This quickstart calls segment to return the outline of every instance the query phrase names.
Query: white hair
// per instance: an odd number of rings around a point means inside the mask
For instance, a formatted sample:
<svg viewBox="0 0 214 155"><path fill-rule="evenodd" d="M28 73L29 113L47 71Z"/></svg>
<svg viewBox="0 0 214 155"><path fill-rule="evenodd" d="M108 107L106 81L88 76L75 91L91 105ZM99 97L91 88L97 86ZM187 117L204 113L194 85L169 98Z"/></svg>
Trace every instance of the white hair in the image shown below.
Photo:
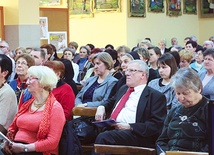
<svg viewBox="0 0 214 155"><path fill-rule="evenodd" d="M41 85L42 86L43 86L45 90L50 91L54 88L55 88L58 81L58 79L54 71L48 67L46 66L33 66L29 68L27 72L29 74L27 75L32 75L36 77Z"/></svg>

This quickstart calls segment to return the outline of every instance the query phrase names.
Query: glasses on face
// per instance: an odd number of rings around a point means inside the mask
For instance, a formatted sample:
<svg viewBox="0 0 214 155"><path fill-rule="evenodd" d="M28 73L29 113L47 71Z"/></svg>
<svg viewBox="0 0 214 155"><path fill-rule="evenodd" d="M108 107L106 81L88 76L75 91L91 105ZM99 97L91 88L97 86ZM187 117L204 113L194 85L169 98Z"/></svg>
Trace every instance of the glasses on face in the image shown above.
<svg viewBox="0 0 214 155"><path fill-rule="evenodd" d="M64 55L73 55L70 53L64 53Z"/></svg>
<svg viewBox="0 0 214 155"><path fill-rule="evenodd" d="M142 70L132 69L128 69L124 72L127 74L128 73L133 74L137 72L144 72Z"/></svg>
<svg viewBox="0 0 214 155"><path fill-rule="evenodd" d="M22 62L18 61L14 64L23 66L27 66L29 65L25 62Z"/></svg>
<svg viewBox="0 0 214 155"><path fill-rule="evenodd" d="M34 77L28 77L27 81L32 82L34 80L38 80L38 78Z"/></svg>

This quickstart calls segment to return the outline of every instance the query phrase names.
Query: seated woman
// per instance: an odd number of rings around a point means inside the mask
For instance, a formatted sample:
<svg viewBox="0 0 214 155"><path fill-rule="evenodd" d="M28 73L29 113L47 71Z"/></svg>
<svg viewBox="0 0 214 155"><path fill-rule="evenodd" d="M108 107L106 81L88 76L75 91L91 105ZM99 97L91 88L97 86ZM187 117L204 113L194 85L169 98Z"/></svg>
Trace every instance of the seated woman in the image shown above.
<svg viewBox="0 0 214 155"><path fill-rule="evenodd" d="M121 70L120 65L118 59L117 51L116 50L112 50L108 49L103 52L106 52L111 55L111 58L112 56L114 66L111 70L111 72L112 76L113 76L119 80L122 76L123 78L122 68Z"/></svg>
<svg viewBox="0 0 214 155"><path fill-rule="evenodd" d="M21 47L18 47L15 49L16 57L21 54L27 53L25 48Z"/></svg>
<svg viewBox="0 0 214 155"><path fill-rule="evenodd" d="M88 62L88 57L90 53L90 50L85 46L81 46L79 50L79 54L80 58L77 62L78 66L79 64L79 69L78 82L80 82L83 78L86 72L89 68L86 68L86 66Z"/></svg>
<svg viewBox="0 0 214 155"><path fill-rule="evenodd" d="M71 48L66 48L65 50L64 48L63 54L63 58L69 60L72 64L73 69L74 71L74 75L73 79L75 83L78 83L77 79L78 77L79 72L79 68L78 64L74 63L73 61L75 54L75 50Z"/></svg>
<svg viewBox="0 0 214 155"><path fill-rule="evenodd" d="M133 50L138 53L140 60L144 60L142 61L146 62L147 66L148 64L148 60L149 62L150 57L148 49L147 49L143 47L138 47Z"/></svg>
<svg viewBox="0 0 214 155"><path fill-rule="evenodd" d="M195 54L195 62L192 62L190 65L190 67L196 71L197 72L201 72L199 71L205 70L204 67L203 63L204 59L203 56L204 48L202 47L198 47L197 49L196 47Z"/></svg>
<svg viewBox="0 0 214 155"><path fill-rule="evenodd" d="M77 86L74 80L73 79L74 75L74 71L72 65L72 64L69 60L65 59L64 60L63 58L59 60L64 64L65 68L65 73L63 78L62 79L63 81L70 85L73 90L73 91L75 95L76 96L78 92Z"/></svg>
<svg viewBox="0 0 214 155"><path fill-rule="evenodd" d="M81 106L96 107L100 105L109 98L110 93L117 81L117 79L112 76L110 72L110 71L113 67L113 61L111 57L108 53L104 52L102 52L97 54L93 57L92 61L94 65L95 73L96 71L97 76L90 77L90 78L86 80L86 82L79 93L77 95L75 101L75 106Z"/></svg>
<svg viewBox="0 0 214 155"><path fill-rule="evenodd" d="M203 53L204 59L204 68L207 70L199 72L199 75L202 82L203 88L202 94L209 98L209 99L214 100L214 89L213 91L214 85L214 49L208 49Z"/></svg>
<svg viewBox="0 0 214 155"><path fill-rule="evenodd" d="M150 54L147 48L142 47L139 47L135 48L133 52L137 52L139 56L139 58L145 62L146 62L147 66L148 65L150 58ZM157 70L152 69L154 68L149 68L149 75L147 83L148 83L152 80L158 78L159 76L156 71Z"/></svg>
<svg viewBox="0 0 214 155"><path fill-rule="evenodd" d="M190 64L193 58L193 57L192 53L184 49L185 50L181 50L179 53L180 57L180 61L179 66L181 68L190 68Z"/></svg>
<svg viewBox="0 0 214 155"><path fill-rule="evenodd" d="M16 70L16 74L18 75L17 79L15 79L9 83L12 88L15 92L17 97L17 101L19 102L19 99L22 92L24 90L28 87L27 86L26 82L28 77L27 72L28 68L35 65L35 61L34 60L30 55L26 54L21 54L16 57L16 64L15 68Z"/></svg>
<svg viewBox="0 0 214 155"><path fill-rule="evenodd" d="M58 80L56 87L56 88L53 89L52 92L57 101L61 104L64 111L65 116L66 120L71 120L72 118L72 110L74 106L75 96L75 95L70 85L69 85L62 80L63 76L64 78L65 71L65 67L63 63L59 61L48 61L43 65L52 69L56 73Z"/></svg>
<svg viewBox="0 0 214 155"><path fill-rule="evenodd" d="M203 87L198 75L195 71L190 68L180 68L177 72L172 78L172 86L175 90L178 100L181 104L175 108L171 109L165 120L163 130L156 143L156 147L157 153L159 155L165 154L165 151L185 151L204 152L208 152L208 99L202 96L201 94Z"/></svg>
<svg viewBox="0 0 214 155"><path fill-rule="evenodd" d="M155 79L149 82L148 85L149 86L152 88L157 90L164 94L167 100L167 107L168 113L170 109L176 107L179 103L177 99L176 98L174 90L171 87L171 77L176 73L177 69L177 65L175 60L173 56L169 53L164 53L157 61L158 71L161 78Z"/></svg>
<svg viewBox="0 0 214 155"><path fill-rule="evenodd" d="M6 55L2 54L0 54L0 77L1 75L0 82L0 131L4 134L6 134L9 126L12 122L17 112L17 102L15 93L10 86L6 82L8 78L12 72L12 61Z"/></svg>
<svg viewBox="0 0 214 155"><path fill-rule="evenodd" d="M83 85L85 84L85 82L89 77L94 76L95 76L94 68L93 63L91 62L95 54L96 55L98 53L103 52L102 49L98 48L93 48L95 49L91 50L91 52L88 58L88 60L92 65L93 67L92 67L88 69L87 70L85 75L84 76L83 80L80 81L80 84Z"/></svg>
<svg viewBox="0 0 214 155"><path fill-rule="evenodd" d="M120 45L122 46L118 46L116 49L118 57L117 60L118 58L119 63L121 63L120 57L125 54L130 52L130 48L124 45Z"/></svg>
<svg viewBox="0 0 214 155"><path fill-rule="evenodd" d="M58 146L62 132L65 122L65 116L61 104L59 103L51 92L51 90L55 87L58 80L54 72L49 68L45 66L33 66L28 69L28 78L27 83L29 92L33 95L33 98L29 99L26 103L21 106L18 112L8 130L7 137L14 142L10 145L6 142L4 146L4 151L8 154L12 154L16 155L24 153L29 155L31 153L35 155L49 154L58 154Z"/></svg>
<svg viewBox="0 0 214 155"><path fill-rule="evenodd" d="M160 48L156 47L152 47L148 48L150 56L149 63L149 69L153 71L149 71L153 73L151 77L151 73L150 76L148 80L150 81L154 79L159 78L160 76L158 73L157 61L160 56L162 55L161 52Z"/></svg>

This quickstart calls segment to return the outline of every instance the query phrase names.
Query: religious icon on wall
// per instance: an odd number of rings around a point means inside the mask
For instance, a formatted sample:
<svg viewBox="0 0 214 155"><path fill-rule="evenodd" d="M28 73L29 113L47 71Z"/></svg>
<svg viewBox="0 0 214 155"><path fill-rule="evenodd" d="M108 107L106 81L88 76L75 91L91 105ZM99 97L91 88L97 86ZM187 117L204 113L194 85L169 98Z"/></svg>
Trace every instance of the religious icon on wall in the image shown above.
<svg viewBox="0 0 214 155"><path fill-rule="evenodd" d="M195 0L184 0L184 13L189 14L197 14L197 1Z"/></svg>
<svg viewBox="0 0 214 155"><path fill-rule="evenodd" d="M164 12L164 7L163 0L148 0L148 11L153 12Z"/></svg>
<svg viewBox="0 0 214 155"><path fill-rule="evenodd" d="M101 12L106 11L104 12L115 11L120 12L121 5L120 7L121 2L120 1L122 0L93 0L93 11L96 12Z"/></svg>
<svg viewBox="0 0 214 155"><path fill-rule="evenodd" d="M172 16L177 16L181 15L181 0L167 0L167 15Z"/></svg>
<svg viewBox="0 0 214 155"><path fill-rule="evenodd" d="M145 0L129 0L129 6L128 4L129 10L129 16L132 17L145 17L146 13L145 12Z"/></svg>
<svg viewBox="0 0 214 155"><path fill-rule="evenodd" d="M214 0L201 0L200 6L201 12L201 17L206 17L204 18L210 17L214 17Z"/></svg>
<svg viewBox="0 0 214 155"><path fill-rule="evenodd" d="M68 0L68 4L69 12L70 17L93 17L92 8L92 0Z"/></svg>

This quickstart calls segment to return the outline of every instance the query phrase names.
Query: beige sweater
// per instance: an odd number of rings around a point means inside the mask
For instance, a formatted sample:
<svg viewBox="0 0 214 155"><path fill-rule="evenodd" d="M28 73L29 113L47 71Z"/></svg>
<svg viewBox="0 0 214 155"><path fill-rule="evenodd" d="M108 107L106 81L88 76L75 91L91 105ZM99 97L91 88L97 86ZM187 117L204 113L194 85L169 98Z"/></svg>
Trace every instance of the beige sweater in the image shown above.
<svg viewBox="0 0 214 155"><path fill-rule="evenodd" d="M17 106L17 99L14 91L7 83L1 88L0 89L0 124L6 129L8 129L9 126L12 122L18 109Z"/></svg>

